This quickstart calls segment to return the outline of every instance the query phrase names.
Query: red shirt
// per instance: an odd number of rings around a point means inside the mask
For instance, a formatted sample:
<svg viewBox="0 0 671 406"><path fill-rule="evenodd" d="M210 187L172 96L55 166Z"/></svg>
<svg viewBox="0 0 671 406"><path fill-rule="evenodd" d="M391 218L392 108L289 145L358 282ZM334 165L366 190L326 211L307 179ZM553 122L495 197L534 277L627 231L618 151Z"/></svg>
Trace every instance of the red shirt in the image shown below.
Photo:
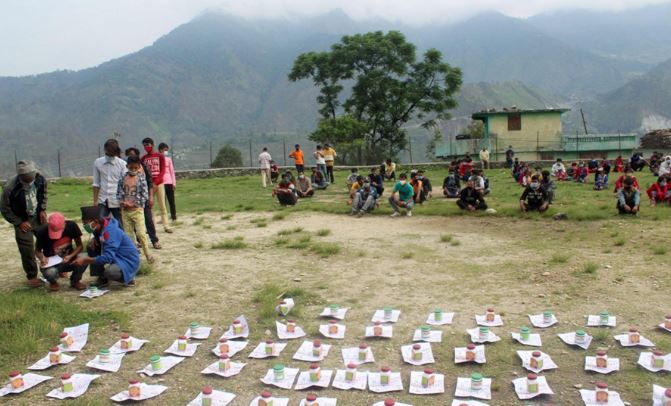
<svg viewBox="0 0 671 406"><path fill-rule="evenodd" d="M166 164L165 163L165 157L163 154L156 152L146 153L141 159L141 162L146 165L150 172L152 177L152 183L155 185L159 185L163 184L163 179L164 177Z"/></svg>
<svg viewBox="0 0 671 406"><path fill-rule="evenodd" d="M660 183L654 182L647 190L647 194L648 196L652 201L653 197L653 192L657 192L657 200L661 201L665 201L666 199L666 195L669 188L668 184L663 187L665 188L663 188L658 184Z"/></svg>
<svg viewBox="0 0 671 406"><path fill-rule="evenodd" d="M625 185L622 183L624 182L625 176L623 175L619 177L615 183L615 192L616 192ZM639 184L636 178L632 176L633 182L633 188L640 190Z"/></svg>

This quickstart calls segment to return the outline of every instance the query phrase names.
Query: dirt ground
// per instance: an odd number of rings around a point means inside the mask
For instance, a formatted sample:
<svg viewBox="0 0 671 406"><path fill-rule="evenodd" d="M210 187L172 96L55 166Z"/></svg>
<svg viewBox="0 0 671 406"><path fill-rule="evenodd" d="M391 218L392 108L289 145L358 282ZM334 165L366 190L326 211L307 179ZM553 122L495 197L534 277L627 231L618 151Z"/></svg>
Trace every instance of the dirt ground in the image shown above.
<svg viewBox="0 0 671 406"><path fill-rule="evenodd" d="M333 302L351 308L344 321L348 329L344 340L323 339L334 346L321 368L330 369L343 368L340 349L362 343L364 330L375 310L390 304L403 311L390 340L368 340L377 362L364 367L374 370L385 363L403 374L404 391L391 394L396 400L415 405L445 405L452 401L457 377L466 377L476 370L494 379L491 405L549 404L581 405L578 387L592 389L596 381L605 381L631 405L651 405L652 383L671 387L670 374L648 372L635 364L641 349L624 349L611 337L635 325L665 353L671 352L671 335L654 328L670 310L668 254L653 253L653 247L670 246L662 224L622 220L599 222L565 222L457 217L416 217L395 219L379 216L357 219L342 215L295 213L274 222L272 213L235 213L228 221L213 213L182 218L173 235L161 235L164 250L154 252L159 259L154 274L138 278L136 288L119 289L89 302L67 288L57 293L90 309L119 309L131 314L131 334L151 341L141 351L126 356L119 373L104 374L82 399L82 404L106 399L123 389L154 353L161 353L193 320L215 328L209 339L203 342L196 354L161 377L143 378L144 382L168 385L167 393L145 404L176 405L189 403L206 384L238 395L232 405L246 405L266 387L259 380L276 361L306 371L308 363L290 359L303 340L291 340L278 361L245 358L262 339L276 337L275 330L258 324L258 308L251 298L266 283L302 288L316 295L320 303L304 307L298 322L306 330L309 339L318 338L319 314L323 306ZM515 350L532 350L511 341L510 333L529 323L527 316L553 309L560 324L540 331L543 347L560 368L544 373L555 394L534 403L518 401L510 381L526 375ZM424 322L429 312L437 306L456 313L454 324L442 327L444 341L433 345L436 372L445 374L445 394L434 396L409 395L408 391L410 371L423 369L402 363L400 347L411 342L412 332ZM231 321L242 313L251 321L250 345L233 359L247 364L240 375L227 379L203 375L199 372L217 359L210 351ZM486 365L455 365L453 348L469 343L466 329L475 327L474 315L482 313L490 305L503 315L505 325L492 329L503 340L486 346ZM24 280L11 229L6 224L0 227L0 275L5 282L0 291L20 290ZM588 352L565 345L556 335L586 326L585 316L605 309L618 317L617 329L587 328L595 338ZM341 253L326 257L273 244L279 231L300 226L315 242L324 241L342 245ZM45 371L47 375L87 371L85 364L101 349L117 341L119 331L93 331L86 348L71 365ZM609 356L621 358L621 370L608 376L584 372L584 356L595 354L597 347L609 348ZM317 390L320 395L338 398L338 405L369 405L390 395L330 389ZM46 383L12 400L12 404L43 402L54 383ZM238 236L243 236L249 248L229 250L212 250L210 244ZM309 392L274 389L273 393L290 398L293 406ZM266 228L250 222L262 218L269 219ZM325 238L315 235L320 228L332 230ZM596 271L584 272L587 263L596 265ZM451 242L441 241L444 234L451 234Z"/></svg>

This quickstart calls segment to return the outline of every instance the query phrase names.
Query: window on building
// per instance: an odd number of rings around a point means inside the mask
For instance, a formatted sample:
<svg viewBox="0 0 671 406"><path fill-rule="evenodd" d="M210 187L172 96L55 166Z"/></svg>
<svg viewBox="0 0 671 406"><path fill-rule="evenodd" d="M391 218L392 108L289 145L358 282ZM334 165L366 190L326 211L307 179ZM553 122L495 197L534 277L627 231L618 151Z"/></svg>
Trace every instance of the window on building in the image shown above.
<svg viewBox="0 0 671 406"><path fill-rule="evenodd" d="M512 113L514 114L508 114L508 131L521 131L521 114L517 113Z"/></svg>

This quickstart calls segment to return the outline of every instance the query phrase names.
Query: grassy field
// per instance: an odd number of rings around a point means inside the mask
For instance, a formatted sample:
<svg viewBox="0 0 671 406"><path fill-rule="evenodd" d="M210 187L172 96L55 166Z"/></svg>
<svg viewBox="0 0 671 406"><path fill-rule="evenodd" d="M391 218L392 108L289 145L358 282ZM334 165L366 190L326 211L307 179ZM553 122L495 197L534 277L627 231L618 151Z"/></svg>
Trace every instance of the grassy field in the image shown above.
<svg viewBox="0 0 671 406"><path fill-rule="evenodd" d="M62 327L91 322L90 342L71 364L41 372L57 378L63 372L96 372L84 366L101 349L114 343L122 330L151 341L140 351L125 357L120 372L101 376L81 399L70 404L87 405L109 404L108 398L123 389L153 354L160 354L193 320L215 328L193 357L186 360L165 375L141 380L168 386L168 391L148 405L187 404L205 384L237 394L233 405L247 405L265 386L259 380L276 361L305 371L309 364L291 359L303 340L292 340L277 360L251 360L245 357L261 340L276 338L274 305L281 296L292 296L298 303L292 314L311 340L319 337L318 326L327 322L317 316L330 302L351 308L343 322L348 327L344 340L322 339L334 348L321 366L326 369L343 368L340 350L367 341L377 360L364 369L375 369L386 364L403 373L404 391L391 394L403 403L431 406L450 404L456 379L477 371L494 380L492 405L519 405L510 381L525 374L515 350L532 350L511 340L510 333L529 323L527 315L553 309L560 323L548 329L533 329L542 336L543 349L560 367L544 374L556 394L533 404L579 405L578 387L592 388L596 381L605 381L631 405L650 405L652 383L671 387L671 374L647 372L635 364L642 349L621 348L611 337L635 325L665 353L671 352L671 335L654 328L671 309L665 289L671 285L671 276L667 271L670 239L663 231L671 209L666 207L649 208L645 199L640 217L617 216L612 191L593 192L590 185L561 184L551 213L521 215L516 207L521 190L503 170L490 172L493 191L487 203L499 213L463 215L452 201L437 196L410 218L391 219L386 201L375 214L359 219L348 217L343 184L291 208L281 209L260 186L258 177L205 179L179 182L177 199L180 218L172 235L159 232L164 249L154 252L159 261L151 268L145 267L134 288L113 287L110 293L94 300L77 298L78 293L66 288L55 294L23 288L23 276L10 225L0 224L0 276L5 282L0 288L0 326L6 337L0 341L0 373L27 367L45 354ZM420 396L407 393L410 371L422 370L402 362L399 348L411 342L412 333L436 306L456 313L453 325L443 326L443 342L432 345L436 372L446 374L445 395ZM247 364L241 374L228 380L199 373L217 359L210 351L232 320L243 313L252 325L248 347L233 359ZM486 365L454 365L453 348L468 344L466 329L475 327L474 317L490 305L504 317L504 326L492 329L503 340L486 346ZM78 219L78 206L90 203L90 187L83 182L68 180L50 184L50 206ZM605 309L618 317L617 328L585 328L595 339L587 352L565 345L556 335L585 327L585 316ZM403 312L390 340L364 340L363 331L375 310L391 304ZM609 356L620 358L621 371L606 376L583 371L585 355L594 355L598 347L608 349ZM336 397L341 405L369 405L388 396L377 393L327 389L316 391L322 396ZM12 404L26 405L46 402L45 394L58 384L54 380L12 399ZM296 404L308 391L272 390ZM438 193L444 173L428 173ZM553 221L551 215L557 212L568 213L569 221ZM651 174L638 175L642 187L654 181Z"/></svg>

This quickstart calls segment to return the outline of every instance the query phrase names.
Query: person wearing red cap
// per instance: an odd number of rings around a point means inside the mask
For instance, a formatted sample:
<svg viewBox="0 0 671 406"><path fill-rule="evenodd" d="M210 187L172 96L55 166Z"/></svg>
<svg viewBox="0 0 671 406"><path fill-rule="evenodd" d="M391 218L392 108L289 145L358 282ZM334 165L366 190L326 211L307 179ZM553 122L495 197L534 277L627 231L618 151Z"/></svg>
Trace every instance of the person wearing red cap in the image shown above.
<svg viewBox="0 0 671 406"><path fill-rule="evenodd" d="M74 221L66 220L63 214L57 212L50 215L46 224L40 227L36 232L35 254L39 262L42 274L49 284L49 290L58 291L60 287L57 281L60 274L71 273L70 280L71 287L78 290L83 290L87 287L80 281L87 265L76 266L73 261L83 249L82 238L82 233L79 227ZM55 260L63 261L48 267L49 257L59 257Z"/></svg>

